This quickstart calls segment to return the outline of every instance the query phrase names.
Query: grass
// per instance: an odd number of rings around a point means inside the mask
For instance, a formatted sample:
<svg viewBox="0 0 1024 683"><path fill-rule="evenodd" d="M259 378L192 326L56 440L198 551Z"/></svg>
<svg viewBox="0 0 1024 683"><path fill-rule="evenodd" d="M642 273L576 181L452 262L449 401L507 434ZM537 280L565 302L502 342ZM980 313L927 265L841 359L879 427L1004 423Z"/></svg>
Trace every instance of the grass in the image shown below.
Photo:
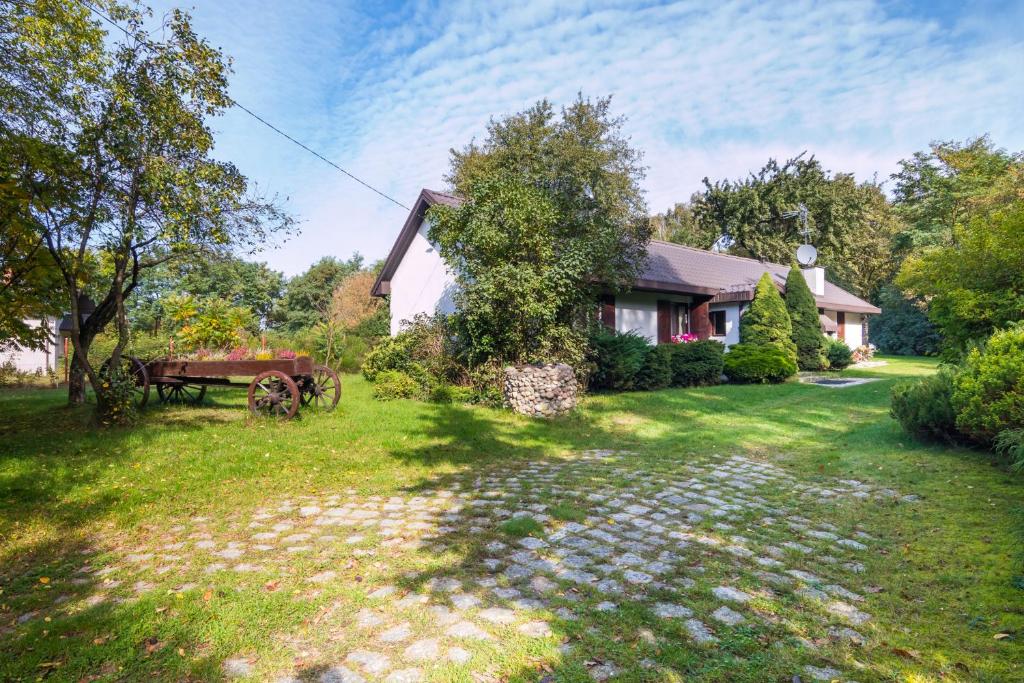
<svg viewBox="0 0 1024 683"><path fill-rule="evenodd" d="M832 522L880 530L886 544L865 562L864 584L879 589L868 597L874 636L868 646L844 654L858 681L1024 681L1024 479L1000 469L983 453L914 442L888 416L888 392L897 379L934 372L935 363L926 359L891 359L887 366L845 373L881 380L841 390L805 385L715 387L589 397L574 416L544 423L485 408L400 401L376 403L361 378L346 376L339 410L282 424L250 418L244 411L244 392L211 390L203 408L155 406L134 430L91 431L86 410L65 408L59 391L22 389L0 393L0 680L216 679L223 659L248 651L271 663L302 664L334 638L343 645L350 633L322 634L313 627L331 609L355 609L366 601L358 581L318 594L284 577L279 588L245 576L224 578L187 592L152 591L139 598L66 614L53 609L58 594L76 599L75 572L84 562L97 566L137 546L158 543L184 521L205 518L213 532L228 534L265 502L335 494L345 497L410 495L431 481L466 481L534 463L550 463L581 450L610 448L636 452L646 467L672 469L680 464L740 454L774 463L809 483L851 478L921 496L915 505L834 506ZM595 612L583 623L565 625L559 634L582 643L592 657L652 657L672 671L627 673L625 680L782 680L784 667L807 656L785 643L772 648L757 629L736 628L713 651L694 647L679 633L657 631L642 607L628 605L614 615ZM473 659L495 679L535 680L542 661L558 680L585 680L580 661L563 661L511 636L505 657ZM473 551L469 538L441 553L421 557L415 571L456 572ZM548 514L558 521L579 521L588 513L579 500L550 500ZM516 518L502 529L511 536L538 535L529 518ZM787 617L788 605L769 601L758 607ZM314 570L296 557L295 575ZM19 625L18 616L34 610L39 617ZM369 573L356 578L369 584L381 577ZM649 644L649 629L661 637L659 646Z"/></svg>

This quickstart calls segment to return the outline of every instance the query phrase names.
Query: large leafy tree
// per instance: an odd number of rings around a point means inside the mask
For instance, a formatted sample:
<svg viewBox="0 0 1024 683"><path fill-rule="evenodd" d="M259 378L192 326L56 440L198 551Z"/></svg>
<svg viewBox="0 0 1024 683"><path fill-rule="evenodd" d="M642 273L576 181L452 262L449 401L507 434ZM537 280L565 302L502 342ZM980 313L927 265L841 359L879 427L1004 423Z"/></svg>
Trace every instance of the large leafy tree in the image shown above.
<svg viewBox="0 0 1024 683"><path fill-rule="evenodd" d="M929 303L929 316L941 333L947 356L958 356L989 337L994 331L1024 318L1024 200L994 212L976 216L967 225L954 225L948 245L930 247L908 258L897 280L898 285L912 295L926 299Z"/></svg>
<svg viewBox="0 0 1024 683"><path fill-rule="evenodd" d="M356 252L352 257L344 261L332 256L323 257L304 272L289 279L285 287L284 295L275 308L273 315L274 321L286 330L292 332L310 329L317 325L325 322L330 316L331 301L336 287L349 276L363 270L364 258Z"/></svg>
<svg viewBox="0 0 1024 683"><path fill-rule="evenodd" d="M449 180L452 191L464 199L460 207L434 206L430 212L430 237L456 275L459 284L457 325L474 361L518 362L557 359L580 361L584 348L582 331L598 291L631 287L644 264L651 227L640 187L643 174L640 155L622 134L623 119L611 115L610 99L588 100L581 96L558 115L550 103L542 101L527 110L489 124L485 141L453 152Z"/></svg>
<svg viewBox="0 0 1024 683"><path fill-rule="evenodd" d="M129 305L129 318L133 330L157 333L164 329L168 316L166 305L168 298L175 295L189 295L197 299L213 298L250 311L250 331L266 328L271 320L274 308L281 298L284 288L284 275L268 267L267 263L250 261L231 255L210 255L210 257L173 261L144 273Z"/></svg>
<svg viewBox="0 0 1024 683"><path fill-rule="evenodd" d="M701 249L711 249L722 235L721 229L717 226L704 222L698 221L691 206L700 196L695 196L690 203L677 203L665 212L651 217L652 231L652 237L659 240L676 243Z"/></svg>
<svg viewBox="0 0 1024 683"><path fill-rule="evenodd" d="M881 314L872 318L870 324L871 341L884 353L899 355L936 355L939 350L941 339L935 326L928 318L926 302L919 297L905 295L892 284L882 288L878 298L878 303L882 310Z"/></svg>
<svg viewBox="0 0 1024 683"><path fill-rule="evenodd" d="M902 229L877 182L858 183L852 174L828 172L816 158L801 155L781 163L772 159L759 171L742 180L711 182L705 177L705 191L694 198L692 208L696 221L710 233L720 231L728 239L732 253L778 263L790 263L798 246L804 241L801 221L783 214L796 210L801 203L807 207L809 236L819 253L819 263L829 269L830 279L862 296L871 297L892 278L899 264L898 257L891 248L891 237Z"/></svg>
<svg viewBox="0 0 1024 683"><path fill-rule="evenodd" d="M894 204L907 227L899 233L899 246L905 251L917 250L925 247L951 244L956 238L956 229L966 225L975 217L1024 199L1024 153L1011 153L996 147L986 135L963 142L946 141L933 143L928 151L915 153L911 158L900 162L900 170L891 177L895 181Z"/></svg>
<svg viewBox="0 0 1024 683"><path fill-rule="evenodd" d="M115 368L128 337L127 302L146 271L165 262L201 253L258 248L293 223L274 203L252 195L245 177L232 165L212 158L213 136L206 122L232 104L227 93L228 62L193 31L187 14L175 10L164 18L161 32L143 29L149 15L135 5L99 3L126 28L124 34L107 35L85 6L70 0L52 0L34 3L5 3L0 10L4 46L15 54L5 55L3 80L16 96L2 111L5 172L15 190L29 197L18 217L41 236L63 280L72 319L71 341L74 347L69 399L84 401L84 379L87 375L102 405L108 401L107 386L87 356L93 338L114 320L119 340L112 353ZM79 309L79 294L87 287L98 293L96 310L86 318Z"/></svg>
<svg viewBox="0 0 1024 683"><path fill-rule="evenodd" d="M784 300L792 325L792 339L797 351L797 361L799 369L812 371L822 369L825 364L825 338L821 331L819 313L814 297L801 270L794 264L788 273Z"/></svg>

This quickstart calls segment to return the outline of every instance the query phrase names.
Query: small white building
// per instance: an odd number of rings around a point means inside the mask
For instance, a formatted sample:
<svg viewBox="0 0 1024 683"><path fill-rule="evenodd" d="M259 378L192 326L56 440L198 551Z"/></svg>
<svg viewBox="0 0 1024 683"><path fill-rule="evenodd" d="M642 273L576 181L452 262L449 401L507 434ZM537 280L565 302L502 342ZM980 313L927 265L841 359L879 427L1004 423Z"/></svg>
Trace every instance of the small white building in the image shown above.
<svg viewBox="0 0 1024 683"><path fill-rule="evenodd" d="M674 334L691 333L703 339L716 339L728 345L739 343L740 316L752 299L757 282L768 271L781 292L790 267L658 241L651 241L645 270L629 292L601 297L600 316L604 324L621 332L636 331L655 343L669 342ZM460 200L452 195L424 189L415 203L371 292L376 296L390 295L391 335L398 334L404 322L418 314L453 313L456 279L427 237L426 210L434 204L457 206ZM867 342L866 317L881 310L827 280L823 268L810 268L803 271L818 305L823 332L844 340L853 349Z"/></svg>
<svg viewBox="0 0 1024 683"><path fill-rule="evenodd" d="M48 317L46 318L25 320L26 324L35 327L45 326L49 337L47 342L41 349L31 349L16 345L12 348L5 351L0 351L0 366L11 362L19 372L36 372L45 373L49 371L57 372L61 369L63 360L63 341L58 332L59 319Z"/></svg>

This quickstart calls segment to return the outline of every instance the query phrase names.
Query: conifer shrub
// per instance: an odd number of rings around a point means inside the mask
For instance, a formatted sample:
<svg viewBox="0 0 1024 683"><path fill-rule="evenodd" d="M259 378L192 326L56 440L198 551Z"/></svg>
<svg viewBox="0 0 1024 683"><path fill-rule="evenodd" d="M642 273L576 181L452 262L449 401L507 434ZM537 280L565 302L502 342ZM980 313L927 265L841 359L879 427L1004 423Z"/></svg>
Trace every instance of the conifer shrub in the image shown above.
<svg viewBox="0 0 1024 683"><path fill-rule="evenodd" d="M796 266L792 266L786 280L785 304L791 320L792 332L791 338L796 348L798 368L802 370L816 371L825 369L828 365L825 353L826 337L822 334L817 304L801 270Z"/></svg>
<svg viewBox="0 0 1024 683"><path fill-rule="evenodd" d="M778 343L741 343L731 347L724 357L724 373L731 382L744 383L781 383L797 372L796 360L790 349Z"/></svg>
<svg viewBox="0 0 1024 683"><path fill-rule="evenodd" d="M712 340L703 340L671 345L672 355L672 386L697 386L710 385L719 383L723 372L725 348L722 343Z"/></svg>
<svg viewBox="0 0 1024 683"><path fill-rule="evenodd" d="M672 384L673 376L673 345L661 344L648 347L642 364L635 380L635 388L641 390L656 390L666 388Z"/></svg>

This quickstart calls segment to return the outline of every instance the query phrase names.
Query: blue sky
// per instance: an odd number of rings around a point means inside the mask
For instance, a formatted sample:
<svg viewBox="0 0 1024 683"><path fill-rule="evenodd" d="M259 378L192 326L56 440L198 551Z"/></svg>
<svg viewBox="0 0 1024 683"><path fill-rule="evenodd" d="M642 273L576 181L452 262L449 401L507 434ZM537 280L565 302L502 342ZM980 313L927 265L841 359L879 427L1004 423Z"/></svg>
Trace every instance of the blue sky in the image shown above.
<svg viewBox="0 0 1024 683"><path fill-rule="evenodd" d="M195 28L234 59L231 95L297 138L408 205L422 187L442 188L449 150L482 135L488 119L521 110L542 97L563 105L580 91L589 96L613 95L614 110L628 118L626 131L645 154L647 199L652 211L661 211L700 188L702 178L736 178L760 167L770 156L788 157L808 149L833 170L886 178L898 161L937 139L961 139L988 132L997 144L1012 150L1024 149L1024 37L1024 2L767 2L486 1L382 3L321 0L191 0ZM262 189L288 197L287 207L301 220L301 234L257 256L291 276L324 254L346 257L356 250L371 260L385 256L406 217L402 211L235 110L213 121L220 155L235 162ZM158 13L178 3L161 0L153 4Z"/></svg>

